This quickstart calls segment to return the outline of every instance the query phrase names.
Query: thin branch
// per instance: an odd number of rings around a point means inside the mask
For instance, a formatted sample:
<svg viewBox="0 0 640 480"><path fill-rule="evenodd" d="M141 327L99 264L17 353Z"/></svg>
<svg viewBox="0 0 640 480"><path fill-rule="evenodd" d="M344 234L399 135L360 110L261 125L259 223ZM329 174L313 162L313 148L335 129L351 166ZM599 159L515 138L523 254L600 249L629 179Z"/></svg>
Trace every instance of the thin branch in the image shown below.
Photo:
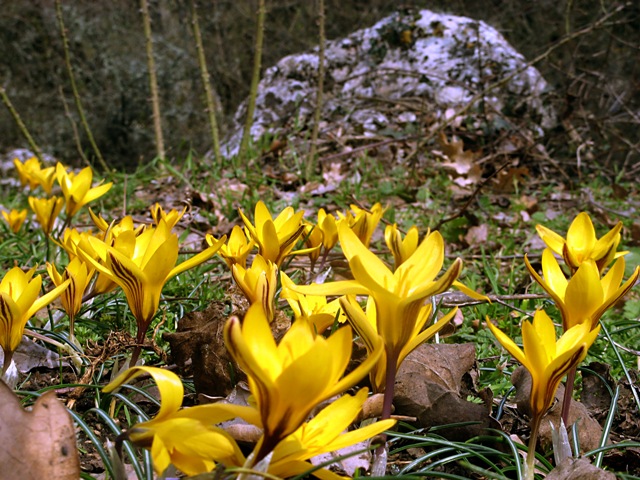
<svg viewBox="0 0 640 480"><path fill-rule="evenodd" d="M38 159L43 163L43 155L41 150L34 140L11 101L6 93L5 87L0 86L0 98L14 120L18 128L29 144L30 148Z"/></svg>
<svg viewBox="0 0 640 480"><path fill-rule="evenodd" d="M101 167L105 172L110 171L95 141L87 120L84 111L80 98L71 61L68 38L67 36L62 14L61 1L55 0L56 12L61 37L63 45L65 64L69 78L72 92L81 123L91 146L99 162Z"/></svg>
<svg viewBox="0 0 640 480"><path fill-rule="evenodd" d="M79 155L87 166L91 166L83 150L77 126L72 116L64 95L63 89L60 85L59 90L59 94L64 107L65 115L68 118L72 131L77 150Z"/></svg>
<svg viewBox="0 0 640 480"><path fill-rule="evenodd" d="M265 0L258 0L257 22L256 33L254 58L253 69L248 102L247 107L247 113L239 153L239 158L243 158L247 151L251 135L251 130L253 123L258 86L260 78L264 33L264 26L266 14L266 9Z"/></svg>
<svg viewBox="0 0 640 480"><path fill-rule="evenodd" d="M219 131L216 116L216 106L210 83L210 74L207 67L201 32L200 30L195 0L191 0L192 24L202 81L205 92L207 111L209 121L214 152L215 157L218 167L222 168L223 159L221 153L219 137Z"/></svg>
<svg viewBox="0 0 640 480"><path fill-rule="evenodd" d="M318 0L318 14L319 36L319 51L318 58L316 102L314 113L314 117L311 138L311 145L306 164L306 169L305 176L308 181L315 171L316 162L318 134L323 102L323 94L325 70L325 9L324 0Z"/></svg>
<svg viewBox="0 0 640 480"><path fill-rule="evenodd" d="M156 154L159 159L165 159L165 150L162 129L160 104L159 97L155 63L153 53L153 45L151 27L151 22L147 0L140 0L141 11L143 19L144 32L146 41L146 46L147 62L149 74L149 82L150 86L154 128L156 143Z"/></svg>

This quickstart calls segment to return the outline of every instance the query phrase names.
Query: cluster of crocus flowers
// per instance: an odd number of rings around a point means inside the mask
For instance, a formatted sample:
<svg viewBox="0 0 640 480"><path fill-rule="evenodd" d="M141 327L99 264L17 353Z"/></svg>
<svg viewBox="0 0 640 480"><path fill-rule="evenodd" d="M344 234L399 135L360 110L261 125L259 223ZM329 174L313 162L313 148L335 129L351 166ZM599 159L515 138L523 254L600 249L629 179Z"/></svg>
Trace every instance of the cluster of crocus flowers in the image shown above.
<svg viewBox="0 0 640 480"><path fill-rule="evenodd" d="M572 222L567 232L566 238L541 225L537 225L538 232L548 247L543 253L542 262L543 278L537 274L525 256L525 262L532 276L553 299L561 314L564 332L577 324L586 323L595 330L602 315L629 291L637 280L640 273L640 267L636 267L635 271L625 283L621 285L625 269L624 252L618 252L617 248L620 242L622 223L620 222L598 240L592 221L587 213L582 212ZM562 413L563 421L567 424L576 371L575 367L569 371ZM555 258L554 252L562 256L570 272L568 279ZM604 274L608 266L615 260L614 265Z"/></svg>
<svg viewBox="0 0 640 480"><path fill-rule="evenodd" d="M348 295L340 301L344 311L350 323L363 340L370 354L380 340L384 345L384 352L379 358L369 374L375 392L385 392L383 418L390 416L395 376L398 368L404 359L412 350L432 336L455 315L455 309L426 330L425 327L433 314L431 304L427 302L431 297L446 290L453 285L462 286L465 292L477 297L475 293L456 282L462 268L462 261L458 259L438 278L444 259L444 241L438 232L429 233L412 253L395 271L390 270L365 244L347 222L340 222L338 228L339 239L344 254L348 261L354 279L306 286L288 286L292 290L309 295ZM369 295L371 302L366 315L355 300L353 295Z"/></svg>
<svg viewBox="0 0 640 480"><path fill-rule="evenodd" d="M622 284L625 269L624 252L616 252L620 240L621 222L598 240L591 219L584 211L576 217L569 228L566 238L541 225L537 225L538 232L548 247L542 254L542 276L534 269L525 255L525 263L534 280L550 295L561 314L563 335L556 341L554 325L542 309L535 314L533 323L525 322L522 328L523 350L492 324L488 320L487 324L498 340L532 375L532 387L530 397L532 433L529 448L527 478L533 479L536 442L540 421L550 406L561 379L567 374L567 383L562 411L563 422L567 424L569 409L577 366L584 358L599 332L601 316L631 289L640 274L639 266L627 281ZM563 271L554 254L562 256L570 272L568 276ZM614 259L614 265L605 272Z"/></svg>
<svg viewBox="0 0 640 480"><path fill-rule="evenodd" d="M41 275L34 275L35 267L26 272L18 267L13 267L5 275L0 283L0 344L4 353L3 375L7 369L11 361L13 354L20 343L26 325L29 319L39 310L52 302L66 289L70 281L65 281L44 295L40 296L40 291L42 283Z"/></svg>
<svg viewBox="0 0 640 480"><path fill-rule="evenodd" d="M19 177L22 186L28 186L31 190L35 190L39 185L48 194L50 194L55 180L55 167L50 167L42 168L40 161L36 157L32 157L23 162L16 158L13 162Z"/></svg>
<svg viewBox="0 0 640 480"><path fill-rule="evenodd" d="M343 327L326 339L315 334L306 322L295 322L277 345L273 338L268 320L260 304L253 304L242 322L235 317L230 319L225 327L225 341L230 352L247 374L253 401L250 406L216 403L180 409L183 393L182 385L176 375L153 367L135 367L125 372L104 389L109 392L141 373L150 373L158 384L162 401L160 410L154 419L136 425L125 434L135 444L150 449L157 474L162 474L171 463L188 475L210 472L218 462L227 467L259 468L268 474L284 478L304 473L313 467L308 461L313 456L345 447L368 439L394 426L395 420L380 421L347 433L343 433L357 417L367 396L367 389L362 389L354 395L344 395L327 406L309 421L308 416L319 404L351 387L363 377L381 352L382 344L373 356L348 374L344 374L351 354L352 342L350 327ZM233 417L239 417L263 431L251 455L246 459L233 439L216 424ZM342 477L322 468L313 474L323 479L337 480Z"/></svg>

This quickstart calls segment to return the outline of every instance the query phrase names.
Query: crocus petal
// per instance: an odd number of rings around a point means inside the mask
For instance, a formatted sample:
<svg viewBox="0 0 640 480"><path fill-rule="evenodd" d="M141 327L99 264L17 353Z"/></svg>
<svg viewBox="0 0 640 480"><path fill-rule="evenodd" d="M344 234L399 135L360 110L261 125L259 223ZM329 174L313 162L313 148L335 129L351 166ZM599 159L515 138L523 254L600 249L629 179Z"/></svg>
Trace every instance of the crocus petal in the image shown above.
<svg viewBox="0 0 640 480"><path fill-rule="evenodd" d="M494 326L490 319L487 316L486 323L500 344L518 361L525 366L528 365L528 362L523 351L505 334L498 328Z"/></svg>
<svg viewBox="0 0 640 480"><path fill-rule="evenodd" d="M568 283L565 294L564 302L570 314L569 318L565 320L564 331L575 325L591 318L592 314L601 306L604 300L604 292L600 280L598 268L593 260L589 259L582 263L576 272Z"/></svg>
<svg viewBox="0 0 640 480"><path fill-rule="evenodd" d="M161 419L178 411L181 407L184 393L184 389L181 381L177 375L167 370L155 367L143 366L137 366L128 369L102 389L105 393L109 393L113 391L117 388L144 373L151 375L155 382L159 391L161 403L160 410L154 419Z"/></svg>
<svg viewBox="0 0 640 480"><path fill-rule="evenodd" d="M589 216L586 212L582 212L574 219L567 232L567 238L566 243L569 247L569 254L573 262L573 266L577 266L590 255L596 243L596 238L594 226Z"/></svg>
<svg viewBox="0 0 640 480"><path fill-rule="evenodd" d="M565 243L565 239L561 236L555 232L548 228L541 225L536 225L536 229L540 237L549 248L555 253L562 256L563 248Z"/></svg>
<svg viewBox="0 0 640 480"><path fill-rule="evenodd" d="M440 233L436 231L427 236L410 257L404 261L402 265L396 270L396 275L401 276L409 273L413 276L412 283L418 284L432 281L441 269L444 259L444 242Z"/></svg>
<svg viewBox="0 0 640 480"><path fill-rule="evenodd" d="M67 287L71 281L68 280L63 283L46 294L40 297L36 300L34 302L27 312L27 319L34 315L36 312L53 301L59 296L60 296Z"/></svg>
<svg viewBox="0 0 640 480"><path fill-rule="evenodd" d="M398 367L403 359L416 348L421 344L425 342L432 337L448 324L455 316L458 310L457 306L432 325L417 335L402 349L398 363Z"/></svg>
<svg viewBox="0 0 640 480"><path fill-rule="evenodd" d="M348 226L345 222L341 222L338 228L341 247L345 256L351 265L351 261L356 257L360 258L361 263L365 264L368 270L367 275L370 278L375 279L375 283L379 285L386 285L393 282L393 274L385 264L362 243L358 237Z"/></svg>

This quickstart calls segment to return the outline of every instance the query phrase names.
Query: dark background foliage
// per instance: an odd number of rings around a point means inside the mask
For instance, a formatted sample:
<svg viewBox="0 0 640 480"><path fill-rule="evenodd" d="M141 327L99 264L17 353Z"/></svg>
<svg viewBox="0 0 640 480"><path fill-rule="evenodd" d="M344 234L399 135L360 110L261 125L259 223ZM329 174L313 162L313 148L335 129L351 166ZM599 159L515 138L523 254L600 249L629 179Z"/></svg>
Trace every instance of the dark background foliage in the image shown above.
<svg viewBox="0 0 640 480"><path fill-rule="evenodd" d="M96 2L63 0L63 10L78 87L97 143L110 165L132 166L153 156L153 132L142 21L137 1ZM564 123L557 128L565 134L571 133L574 146L593 140L601 164L633 169L639 162L640 89L640 3L630 1L606 28L595 30L555 50L537 66L557 90L559 110ZM69 117L65 113L65 101L74 122L78 123L64 63L64 54L55 15L55 7L52 0L3 0L0 12L0 81L43 150L71 163L78 158ZM402 2L387 0L326 0L326 26L328 39L338 38L372 24L397 8L429 8L484 20L498 28L521 53L530 60L566 34L588 26L620 3L601 0L409 0ZM191 148L202 154L211 147L191 25L189 0L151 0L150 5L166 144L170 158L180 158ZM220 102L220 121L223 132L239 103L247 96L252 64L256 0L201 0L198 4L202 32L212 81ZM317 44L316 3L308 0L267 0L268 14L266 25L263 67L272 65L285 55L311 48ZM0 107L0 151L26 145L7 110ZM88 141L82 137L83 146L89 155Z"/></svg>

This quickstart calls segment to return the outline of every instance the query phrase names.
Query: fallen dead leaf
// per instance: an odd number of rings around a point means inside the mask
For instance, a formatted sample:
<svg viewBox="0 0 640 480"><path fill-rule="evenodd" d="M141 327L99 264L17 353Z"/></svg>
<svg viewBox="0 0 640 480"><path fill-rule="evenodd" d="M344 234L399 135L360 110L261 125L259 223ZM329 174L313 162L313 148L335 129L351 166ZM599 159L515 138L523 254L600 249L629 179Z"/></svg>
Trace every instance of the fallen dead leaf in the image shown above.
<svg viewBox="0 0 640 480"><path fill-rule="evenodd" d="M567 429L576 422L578 422L578 439L582 453L599 447L599 443L602 435L602 427L589 413L586 407L578 401L572 399L569 411L569 418ZM538 442L544 451L552 450L552 443L551 422L557 430L560 425L562 405L562 401L564 394L564 385L560 385L556 393L556 402L549 410L541 423ZM515 402L519 411L529 417L530 413L530 405L531 377L529 372L521 366L515 369L511 377L511 381L516 388Z"/></svg>
<svg viewBox="0 0 640 480"><path fill-rule="evenodd" d="M445 429L438 433L452 440L464 440L485 433L487 428L501 429L499 423L490 417L491 403L480 404L467 401L467 395L475 394L469 387L469 383L474 383L469 373L475 367L475 348L473 344L426 344L419 347L407 356L397 374L394 401L396 414L417 417L419 426L428 427L465 422L478 422L474 424Z"/></svg>
<svg viewBox="0 0 640 480"><path fill-rule="evenodd" d="M588 459L584 458L568 458L555 468L546 476L546 480L614 480L618 477L614 474L598 468L590 463Z"/></svg>
<svg viewBox="0 0 640 480"><path fill-rule="evenodd" d="M479 225L470 227L467 233L464 238L465 241L468 245L473 246L487 243L489 233L488 224L481 224Z"/></svg>
<svg viewBox="0 0 640 480"><path fill-rule="evenodd" d="M449 141L444 134L440 134L440 143L442 154L446 157L447 161L442 163L441 166L450 172L454 178L454 183L459 186L464 188L473 186L480 182L482 175L482 169L476 161L476 154L469 150L464 150L464 145L463 141L455 138Z"/></svg>
<svg viewBox="0 0 640 480"><path fill-rule="evenodd" d="M29 412L22 408L18 397L0 380L0 441L3 446L0 450L0 480L39 480L43 479L56 480L77 480L80 476L80 467L76 444L75 430L72 419L64 406L56 397L55 393L50 391L40 397Z"/></svg>

